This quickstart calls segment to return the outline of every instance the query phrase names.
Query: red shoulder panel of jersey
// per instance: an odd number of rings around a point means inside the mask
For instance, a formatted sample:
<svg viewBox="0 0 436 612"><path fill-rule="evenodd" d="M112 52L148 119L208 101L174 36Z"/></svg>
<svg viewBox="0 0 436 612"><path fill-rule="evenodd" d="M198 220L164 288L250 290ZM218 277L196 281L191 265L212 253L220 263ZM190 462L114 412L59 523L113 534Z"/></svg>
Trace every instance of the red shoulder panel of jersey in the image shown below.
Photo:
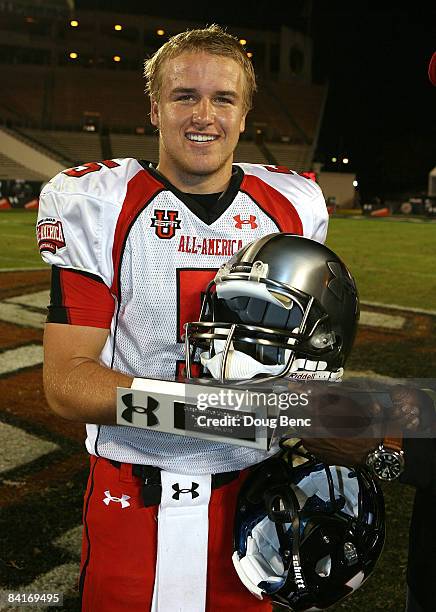
<svg viewBox="0 0 436 612"><path fill-rule="evenodd" d="M281 193L254 175L245 175L242 181L240 189L252 198L257 204L278 226L280 232L288 232L303 235L303 227L302 222L297 211L291 202Z"/></svg>
<svg viewBox="0 0 436 612"><path fill-rule="evenodd" d="M165 189L164 185L152 176L145 170L139 172L129 181L126 194L121 212L118 219L115 231L114 241L112 255L114 275L111 289L114 294L118 295L119 291L119 283L120 263L127 235L131 226L140 212L146 207L159 191Z"/></svg>
<svg viewBox="0 0 436 612"><path fill-rule="evenodd" d="M75 270L53 266L51 282L51 302L49 307L47 321L55 323L63 323L109 329L114 312L115 300L108 288L99 277Z"/></svg>

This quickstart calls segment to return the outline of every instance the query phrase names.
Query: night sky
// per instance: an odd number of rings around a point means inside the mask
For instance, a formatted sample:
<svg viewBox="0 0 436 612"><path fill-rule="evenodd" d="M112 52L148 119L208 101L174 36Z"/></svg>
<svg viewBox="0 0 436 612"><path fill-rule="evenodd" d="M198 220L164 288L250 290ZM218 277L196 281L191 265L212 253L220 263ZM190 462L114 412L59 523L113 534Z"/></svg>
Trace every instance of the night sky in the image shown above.
<svg viewBox="0 0 436 612"><path fill-rule="evenodd" d="M436 50L436 8L425 8L425 2L415 2L405 6L392 2L348 2L313 0L310 18L304 15L304 1L241 3L217 3L195 2L181 3L167 11L154 8L151 4L129 0L76 0L76 7L85 9L98 8L111 11L147 14L171 18L191 19L206 24L215 22L221 25L243 26L278 30L281 24L310 32L314 43L313 75L315 82L329 83L329 93L316 156L319 161L328 160L331 155L348 156L351 162L348 168L357 173L363 196L401 197L406 193L418 193L426 190L428 171L436 165L436 90L428 81L427 68L432 52Z"/></svg>

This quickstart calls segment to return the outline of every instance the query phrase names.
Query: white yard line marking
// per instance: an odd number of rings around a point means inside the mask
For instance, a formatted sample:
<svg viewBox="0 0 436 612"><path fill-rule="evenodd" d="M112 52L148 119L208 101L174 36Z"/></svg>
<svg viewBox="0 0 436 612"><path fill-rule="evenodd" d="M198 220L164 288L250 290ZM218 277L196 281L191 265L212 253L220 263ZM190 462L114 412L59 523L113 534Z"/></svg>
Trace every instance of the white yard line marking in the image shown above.
<svg viewBox="0 0 436 612"><path fill-rule="evenodd" d="M360 315L360 325L372 327L380 327L388 329L403 329L406 319L405 317L401 316L375 312L366 311L362 311Z"/></svg>
<svg viewBox="0 0 436 612"><path fill-rule="evenodd" d="M14 587L8 590L13 592L40 593L45 592L62 594L66 596L75 592L77 585L77 581L79 573L79 563L66 563L56 567L48 572L39 576L31 583L19 588ZM5 612L17 612L17 605L3 605L0 609ZM34 612L43 612L50 608L46 606L36 606L33 603L30 608ZM4 594L5 589L1 590Z"/></svg>
<svg viewBox="0 0 436 612"><path fill-rule="evenodd" d="M47 314L27 309L17 304L9 304L5 302L0 302L0 320L10 323L38 329L43 329Z"/></svg>
<svg viewBox="0 0 436 612"><path fill-rule="evenodd" d="M344 374L343 380L345 381L349 379L361 378L366 379L372 379L387 383L397 380L392 377L387 376L379 374L371 370L360 371L346 370Z"/></svg>
<svg viewBox="0 0 436 612"><path fill-rule="evenodd" d="M37 459L42 456L59 449L59 445L30 434L23 430L5 423L0 423L0 473L2 473L29 463Z"/></svg>
<svg viewBox="0 0 436 612"><path fill-rule="evenodd" d="M81 548L82 534L82 525L79 525L65 532L53 541L53 544L57 547L69 553L72 559L80 561Z"/></svg>
<svg viewBox="0 0 436 612"><path fill-rule="evenodd" d="M24 306L29 306L34 308L38 308L44 311L49 303L50 301L50 290L42 290L34 293L24 294L10 298L5 299L4 302L9 303L16 304Z"/></svg>
<svg viewBox="0 0 436 612"><path fill-rule="evenodd" d="M0 273L5 272L31 272L35 271L48 270L48 266L30 266L32 267L4 268L0 268ZM0 262L2 260L1 256L0 258Z"/></svg>
<svg viewBox="0 0 436 612"><path fill-rule="evenodd" d="M386 304L379 302L365 301L361 301L361 305L365 306L378 307L393 310L399 310L403 311L407 313L412 313L436 316L436 310L424 309L412 307L408 307L394 304Z"/></svg>
<svg viewBox="0 0 436 612"><path fill-rule="evenodd" d="M10 373L21 369L27 367L38 365L43 362L43 347L40 345L32 344L4 351L5 352L0 353L0 374Z"/></svg>

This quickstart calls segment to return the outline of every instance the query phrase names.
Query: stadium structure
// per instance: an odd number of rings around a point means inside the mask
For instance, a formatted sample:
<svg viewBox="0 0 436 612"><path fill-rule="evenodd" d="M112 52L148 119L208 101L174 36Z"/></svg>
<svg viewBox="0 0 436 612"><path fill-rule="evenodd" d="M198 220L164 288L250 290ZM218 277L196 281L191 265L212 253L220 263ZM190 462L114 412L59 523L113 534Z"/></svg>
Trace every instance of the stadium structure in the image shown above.
<svg viewBox="0 0 436 612"><path fill-rule="evenodd" d="M188 28L203 27L204 23L90 10L76 11L72 1L51 0L42 2L19 0L15 2L0 2L0 56L3 90L0 102L0 155L1 207L28 205L34 207L41 184L62 169L101 159L131 157L157 161L159 139L149 121L149 102L144 90L142 67L144 58L152 54L168 37ZM253 62L259 81L259 91L247 119L247 127L236 150L235 161L282 165L299 172L317 170L314 157L328 90L327 84L315 84L312 79L312 40L306 32L282 26L278 31L228 27L228 31L238 37ZM338 204L353 197L352 175L347 176L345 194L335 198Z"/></svg>

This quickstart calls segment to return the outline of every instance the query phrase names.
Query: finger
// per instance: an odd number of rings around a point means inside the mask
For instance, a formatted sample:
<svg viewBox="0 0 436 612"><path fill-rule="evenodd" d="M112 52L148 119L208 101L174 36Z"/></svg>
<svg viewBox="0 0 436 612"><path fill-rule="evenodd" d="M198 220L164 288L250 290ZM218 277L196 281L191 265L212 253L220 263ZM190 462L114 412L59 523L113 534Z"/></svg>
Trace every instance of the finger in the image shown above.
<svg viewBox="0 0 436 612"><path fill-rule="evenodd" d="M416 417L411 420L405 425L405 428L410 431L414 431L418 429L420 423L419 418Z"/></svg>

